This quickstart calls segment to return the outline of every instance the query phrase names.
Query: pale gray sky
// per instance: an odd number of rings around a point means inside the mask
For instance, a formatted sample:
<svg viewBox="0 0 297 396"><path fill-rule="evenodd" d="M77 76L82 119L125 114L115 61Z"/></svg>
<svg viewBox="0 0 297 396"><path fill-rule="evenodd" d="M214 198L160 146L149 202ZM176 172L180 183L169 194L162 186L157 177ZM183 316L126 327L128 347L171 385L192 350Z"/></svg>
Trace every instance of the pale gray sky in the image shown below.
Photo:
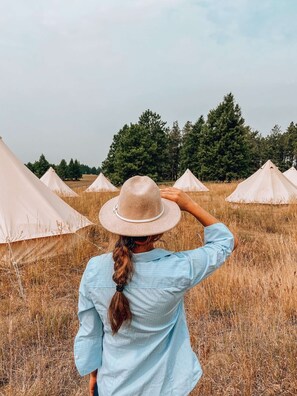
<svg viewBox="0 0 297 396"><path fill-rule="evenodd" d="M140 114L148 108L160 114L169 125L177 119L181 127L188 120L194 121L202 114L206 116L209 110L217 105L226 93L233 92L248 125L266 135L277 122L284 130L292 120L297 122L297 1L293 0L55 0L0 0L0 133L7 144L23 162L34 161L43 152L49 161L57 163L64 157L67 161L72 157L92 166L97 166L105 159L114 134L126 123L136 122Z"/></svg>

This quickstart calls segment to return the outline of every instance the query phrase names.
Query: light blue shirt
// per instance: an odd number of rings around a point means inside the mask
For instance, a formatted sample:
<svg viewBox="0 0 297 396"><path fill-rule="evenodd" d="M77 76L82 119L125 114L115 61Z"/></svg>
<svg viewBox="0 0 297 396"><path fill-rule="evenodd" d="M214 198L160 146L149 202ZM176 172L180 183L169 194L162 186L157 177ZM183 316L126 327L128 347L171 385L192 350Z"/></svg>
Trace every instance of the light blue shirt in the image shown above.
<svg viewBox="0 0 297 396"><path fill-rule="evenodd" d="M86 375L98 368L97 384L100 396L187 396L203 374L197 357L191 348L184 308L184 293L203 280L221 265L232 252L234 244L233 234L221 222L204 228L205 246L196 249L176 253L161 249L155 249L144 253L132 254L135 271L129 284L125 287L124 292L128 299L133 317L129 325L123 324L118 333L113 336L108 319L108 308L116 286L112 279L114 262L111 253L95 257L90 260L82 278L79 291L79 315L80 326L74 345L75 362L80 375Z"/></svg>

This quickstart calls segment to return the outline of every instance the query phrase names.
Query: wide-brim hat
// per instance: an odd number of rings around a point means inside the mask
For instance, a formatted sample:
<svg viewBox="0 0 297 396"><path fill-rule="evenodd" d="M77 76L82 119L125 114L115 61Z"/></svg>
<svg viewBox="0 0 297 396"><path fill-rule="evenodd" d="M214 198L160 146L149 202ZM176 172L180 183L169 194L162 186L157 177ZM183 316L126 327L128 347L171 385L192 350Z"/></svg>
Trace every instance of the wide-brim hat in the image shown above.
<svg viewBox="0 0 297 396"><path fill-rule="evenodd" d="M99 213L99 219L102 226L109 231L117 235L132 236L147 236L161 234L175 227L180 220L181 216L181 211L179 207L175 202L161 198L159 189L155 182L147 176L134 176L126 181L122 187L119 196L112 198L103 205Z"/></svg>

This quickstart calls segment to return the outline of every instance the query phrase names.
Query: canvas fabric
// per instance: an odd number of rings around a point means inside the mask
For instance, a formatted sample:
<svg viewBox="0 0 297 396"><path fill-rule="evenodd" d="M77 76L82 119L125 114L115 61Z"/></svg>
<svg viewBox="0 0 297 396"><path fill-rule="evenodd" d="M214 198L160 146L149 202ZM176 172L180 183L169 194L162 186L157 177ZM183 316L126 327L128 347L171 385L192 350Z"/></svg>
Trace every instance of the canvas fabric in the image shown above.
<svg viewBox="0 0 297 396"><path fill-rule="evenodd" d="M287 178L288 179L297 187L297 169L296 171L295 167L292 167L283 173Z"/></svg>
<svg viewBox="0 0 297 396"><path fill-rule="evenodd" d="M174 187L182 190L186 192L205 191L209 191L209 190L200 180L196 178L192 172L188 169L187 169L183 175L177 180L173 186Z"/></svg>
<svg viewBox="0 0 297 396"><path fill-rule="evenodd" d="M46 172L40 179L50 190L61 196L73 197L77 197L79 195L73 191L56 173L54 169L51 166Z"/></svg>
<svg viewBox="0 0 297 396"><path fill-rule="evenodd" d="M22 163L18 160L0 138L0 184L1 188L0 201L0 244L12 243L25 240L48 237L73 233L82 228L92 224L87 218L83 216L67 204L47 187Z"/></svg>
<svg viewBox="0 0 297 396"><path fill-rule="evenodd" d="M102 172L101 172L97 178L95 180L85 191L88 192L113 192L118 191L118 188L117 188L106 178Z"/></svg>
<svg viewBox="0 0 297 396"><path fill-rule="evenodd" d="M0 244L0 265L7 266L14 263L23 265L33 263L40 260L46 260L66 253L72 251L80 245L88 242L88 228L83 228L72 234L65 234L56 236L26 240L4 244Z"/></svg>
<svg viewBox="0 0 297 396"><path fill-rule="evenodd" d="M230 196L225 199L229 202L246 203L275 204L287 204L297 202L297 189L292 182L287 179L269 159L261 168L248 178L239 184L235 190Z"/></svg>

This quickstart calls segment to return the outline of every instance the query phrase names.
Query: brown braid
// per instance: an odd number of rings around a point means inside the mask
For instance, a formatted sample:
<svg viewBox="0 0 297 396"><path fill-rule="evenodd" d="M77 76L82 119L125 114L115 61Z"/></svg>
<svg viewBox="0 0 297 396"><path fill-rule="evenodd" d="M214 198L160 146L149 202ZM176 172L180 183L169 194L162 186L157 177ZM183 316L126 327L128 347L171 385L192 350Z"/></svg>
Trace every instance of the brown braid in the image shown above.
<svg viewBox="0 0 297 396"><path fill-rule="evenodd" d="M128 284L132 277L134 269L132 259L132 250L136 245L138 241L150 243L158 240L162 235L153 235L155 236L143 237L134 237L120 236L115 245L113 252L114 268L113 281L118 285L124 286ZM129 302L124 292L116 291L112 298L109 308L108 313L110 323L113 334L116 334L125 321L131 321L132 317Z"/></svg>
<svg viewBox="0 0 297 396"><path fill-rule="evenodd" d="M118 285L127 285L131 278L134 270L132 260L132 249L134 246L134 242L131 237L120 236L118 240L115 245L113 252L114 268L113 281ZM123 322L132 320L132 314L130 310L129 302L127 298L123 292L116 291L112 298L109 308L108 314L113 334L117 333Z"/></svg>

